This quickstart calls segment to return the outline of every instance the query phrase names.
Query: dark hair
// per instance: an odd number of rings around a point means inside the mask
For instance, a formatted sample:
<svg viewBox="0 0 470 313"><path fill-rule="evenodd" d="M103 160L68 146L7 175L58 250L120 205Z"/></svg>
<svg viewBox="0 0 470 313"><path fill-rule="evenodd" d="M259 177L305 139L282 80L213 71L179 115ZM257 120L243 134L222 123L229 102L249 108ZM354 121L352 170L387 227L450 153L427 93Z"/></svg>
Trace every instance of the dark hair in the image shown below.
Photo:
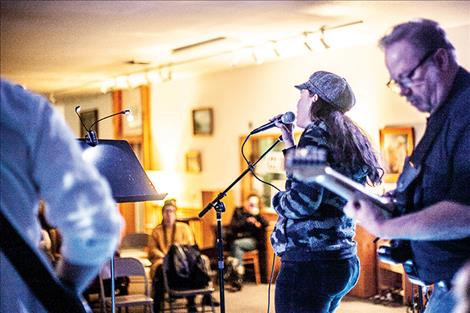
<svg viewBox="0 0 470 313"><path fill-rule="evenodd" d="M382 37L379 41L379 45L383 50L395 43L403 40L411 44L423 54L442 48L449 50L455 59L455 49L454 47L447 38L445 31L441 28L437 22L427 19L418 19L394 26L388 34Z"/></svg>
<svg viewBox="0 0 470 313"><path fill-rule="evenodd" d="M310 114L311 120L320 119L325 122L330 134L329 148L331 149L334 161L355 168L360 167L364 167L367 173L367 176L371 184L375 185L381 182L383 171L380 165L370 142L364 131L349 118L339 111L326 101L319 97L317 101L313 102L311 107Z"/></svg>

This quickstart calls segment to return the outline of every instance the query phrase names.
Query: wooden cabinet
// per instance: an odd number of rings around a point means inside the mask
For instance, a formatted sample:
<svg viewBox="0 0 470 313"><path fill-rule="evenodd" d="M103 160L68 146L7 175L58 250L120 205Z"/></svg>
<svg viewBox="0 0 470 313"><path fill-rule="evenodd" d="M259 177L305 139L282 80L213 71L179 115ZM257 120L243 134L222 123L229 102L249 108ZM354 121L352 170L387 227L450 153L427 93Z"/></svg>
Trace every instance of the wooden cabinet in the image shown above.
<svg viewBox="0 0 470 313"><path fill-rule="evenodd" d="M356 234L356 239L358 246L358 254L361 264L359 280L355 287L350 291L349 295L350 295L362 298L367 298L377 294L377 278L376 271L377 265L376 250L376 246L373 241L374 237L367 232L362 227L358 226ZM266 230L266 276L269 280L271 273L273 258L273 249L269 239L274 227L274 223L271 223ZM279 272L281 259L276 256L276 261L274 266L273 281L274 282Z"/></svg>
<svg viewBox="0 0 470 313"><path fill-rule="evenodd" d="M373 236L360 226L357 226L355 239L357 243L357 251L360 262L360 274L359 279L355 287L350 291L349 295L350 295L362 298L367 298L376 294L377 292L377 279L376 270L377 266L376 245L374 242L375 237Z"/></svg>

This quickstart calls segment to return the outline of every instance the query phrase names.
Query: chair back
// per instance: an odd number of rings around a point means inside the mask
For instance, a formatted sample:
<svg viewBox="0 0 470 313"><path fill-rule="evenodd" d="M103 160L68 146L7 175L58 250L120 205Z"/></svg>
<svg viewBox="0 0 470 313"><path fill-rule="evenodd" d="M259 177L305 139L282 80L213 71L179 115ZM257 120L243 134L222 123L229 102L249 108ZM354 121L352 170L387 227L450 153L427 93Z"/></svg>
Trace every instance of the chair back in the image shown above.
<svg viewBox="0 0 470 313"><path fill-rule="evenodd" d="M122 277L137 276L144 278L145 295L149 296L148 284L146 275L144 267L142 263L136 258L125 257L123 258L114 258L114 278ZM101 290L104 291L103 279L111 279L111 273L110 262L106 262L101 270L99 275ZM104 293L102 296L104 297Z"/></svg>
<svg viewBox="0 0 470 313"><path fill-rule="evenodd" d="M149 235L145 233L132 233L125 235L124 238L123 237L120 248L123 249L143 249L147 247L150 236L151 235Z"/></svg>

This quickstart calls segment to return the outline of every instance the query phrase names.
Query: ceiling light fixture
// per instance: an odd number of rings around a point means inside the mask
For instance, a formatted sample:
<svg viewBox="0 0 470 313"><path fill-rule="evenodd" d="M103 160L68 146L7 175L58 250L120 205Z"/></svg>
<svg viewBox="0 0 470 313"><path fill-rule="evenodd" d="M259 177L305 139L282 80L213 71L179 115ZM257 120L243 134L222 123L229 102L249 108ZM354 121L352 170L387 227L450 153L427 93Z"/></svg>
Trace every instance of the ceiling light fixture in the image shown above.
<svg viewBox="0 0 470 313"><path fill-rule="evenodd" d="M325 49L328 49L332 47L326 42L325 35L326 26L322 26L322 28L321 26L319 30L320 32L320 41Z"/></svg>
<svg viewBox="0 0 470 313"><path fill-rule="evenodd" d="M278 42L274 40L272 42L271 40L272 48L274 53L277 58L280 58L281 56L280 51L279 53Z"/></svg>
<svg viewBox="0 0 470 313"><path fill-rule="evenodd" d="M139 86L148 84L147 78L145 74L143 73L136 73L128 75L127 80L128 78L129 87L133 89Z"/></svg>
<svg viewBox="0 0 470 313"><path fill-rule="evenodd" d="M115 78L115 82L114 87L117 89L125 89L129 88L128 80L127 76L119 76Z"/></svg>
<svg viewBox="0 0 470 313"><path fill-rule="evenodd" d="M303 32L304 41L304 45L309 51L313 52L314 50L310 43L309 42L309 34L311 33L307 32Z"/></svg>
<svg viewBox="0 0 470 313"><path fill-rule="evenodd" d="M164 64L160 64L156 66L146 67L149 63L145 61L132 60L127 62L128 64L145 66L142 70L116 77L115 79L98 82L90 82L78 88L72 89L76 90L88 85L100 83L102 92L104 93L113 89L125 89L136 85L137 84L158 83L172 80L174 67L206 60L212 58L232 54L231 66L234 67L240 64L243 59L250 58L257 64L261 64L265 61L263 54L270 55L269 48L273 52L275 57L279 58L286 55L294 55L291 53L281 53L280 45L289 43L289 51L295 47L290 42L294 40L298 41L299 47L303 44L309 51L315 51L316 42L320 43L325 49L330 49L332 46L331 42L327 42L325 35L327 31L363 23L362 19L348 23L332 26L323 25L318 29L314 31L305 31L298 35L288 37L275 40L271 40L254 46L244 46L237 49L226 50L220 52L179 61L172 60ZM194 48L224 40L227 37L217 37L211 39L173 49L172 54L180 53ZM144 78L139 78L139 83L136 83L130 76L135 74L139 74ZM70 93L72 90L55 91L55 96Z"/></svg>

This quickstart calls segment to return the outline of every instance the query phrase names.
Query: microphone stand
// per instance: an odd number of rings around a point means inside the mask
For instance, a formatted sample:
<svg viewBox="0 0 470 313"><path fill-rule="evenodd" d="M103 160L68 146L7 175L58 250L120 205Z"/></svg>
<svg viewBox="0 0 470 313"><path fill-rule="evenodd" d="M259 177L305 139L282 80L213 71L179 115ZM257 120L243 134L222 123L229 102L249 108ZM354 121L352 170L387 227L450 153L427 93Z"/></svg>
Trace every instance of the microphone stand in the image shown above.
<svg viewBox="0 0 470 313"><path fill-rule="evenodd" d="M247 168L223 191L201 211L198 215L201 219L211 208L214 208L216 212L217 227L216 240L217 244L216 245L217 249L218 261L219 288L220 298L220 313L225 313L224 279L224 265L223 246L221 217L223 212L225 212L225 206L222 200L226 195L229 190L245 176L248 172L253 171L257 163L275 147L278 143L282 141L282 136L280 136L274 143L271 147L266 150L253 164L249 164Z"/></svg>

